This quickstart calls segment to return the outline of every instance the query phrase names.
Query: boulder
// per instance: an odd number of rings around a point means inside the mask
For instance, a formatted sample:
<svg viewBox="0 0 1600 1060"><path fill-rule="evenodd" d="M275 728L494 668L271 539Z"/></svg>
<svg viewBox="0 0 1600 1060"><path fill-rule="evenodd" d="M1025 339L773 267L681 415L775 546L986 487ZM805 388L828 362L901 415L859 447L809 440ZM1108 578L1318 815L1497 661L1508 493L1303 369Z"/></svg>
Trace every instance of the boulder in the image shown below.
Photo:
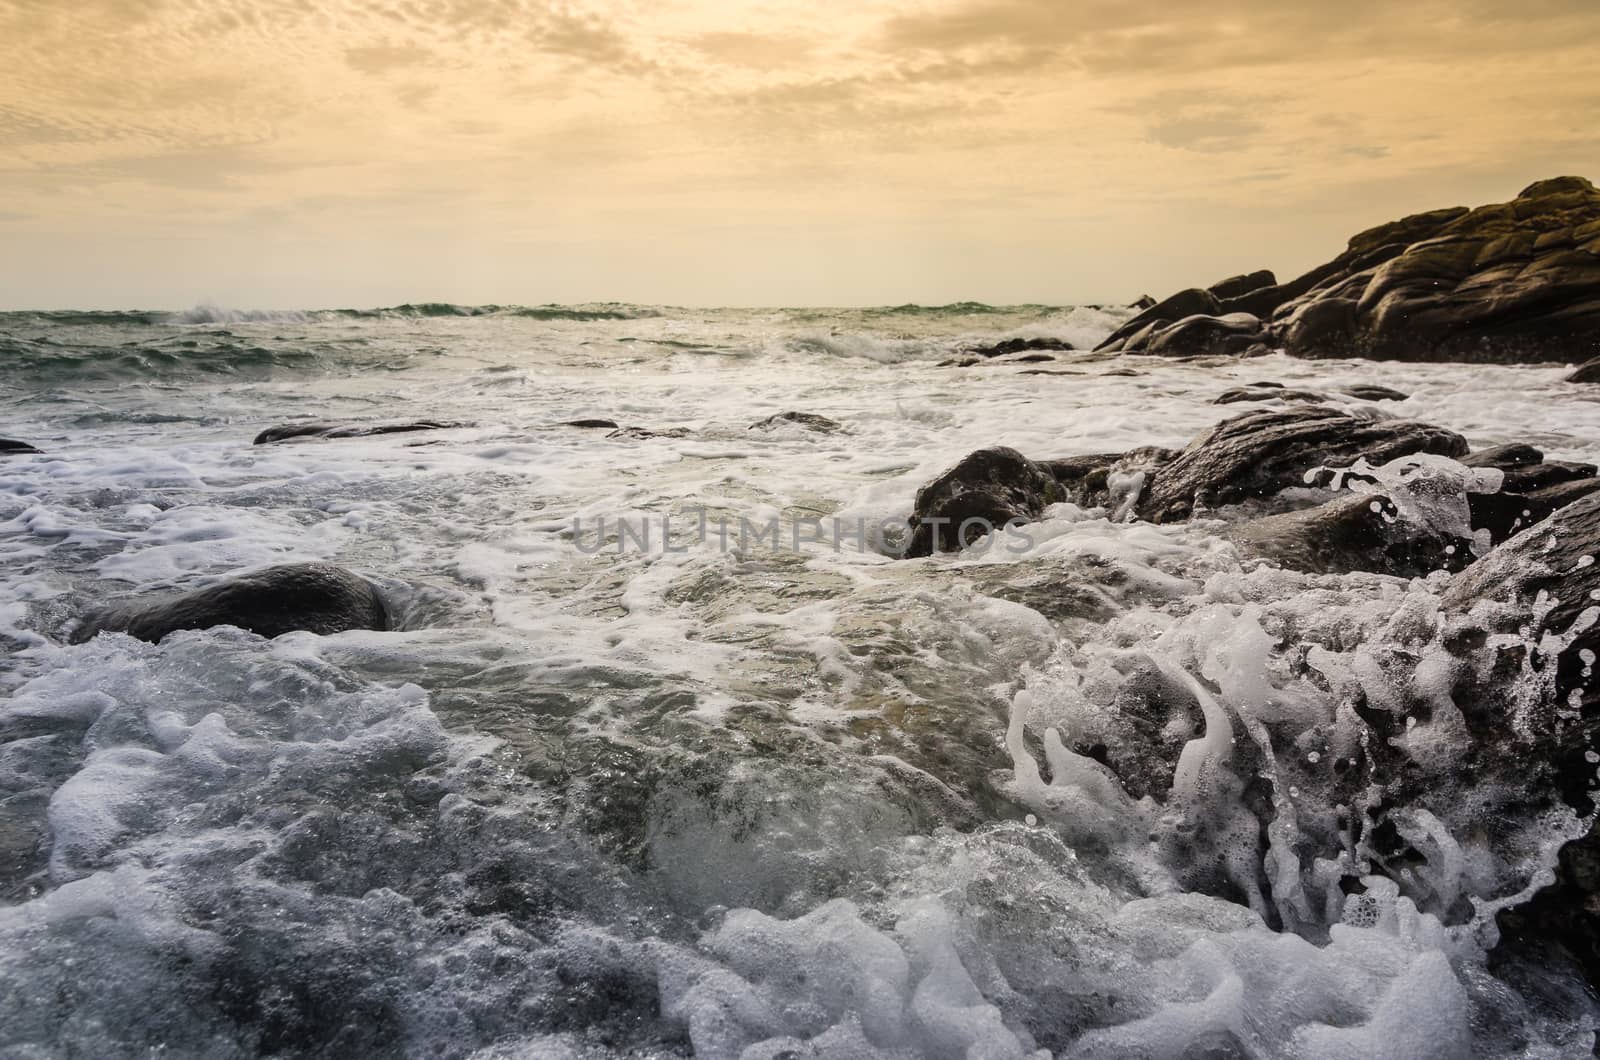
<svg viewBox="0 0 1600 1060"><path fill-rule="evenodd" d="M153 600L134 600L87 615L71 636L71 643L82 643L102 632L123 632L143 641L156 642L174 631L232 625L269 638L300 630L324 635L355 629L388 630L388 611L377 589L368 581L340 567L323 563L304 563L269 568L177 596Z"/></svg>
<svg viewBox="0 0 1600 1060"><path fill-rule="evenodd" d="M1214 315L1220 312L1220 306L1215 296L1203 289L1193 288L1175 294L1143 311L1117 329L1097 346L1096 350L1122 349L1127 340L1149 327L1168 324L1197 314Z"/></svg>
<svg viewBox="0 0 1600 1060"><path fill-rule="evenodd" d="M1572 383L1600 383L1600 356L1583 363L1575 370L1565 377L1564 381Z"/></svg>
<svg viewBox="0 0 1600 1060"><path fill-rule="evenodd" d="M469 424L453 422L425 420L421 421L345 424L324 422L275 426L260 432L254 439L253 444L261 445L296 439L340 439L357 438L396 433L406 433L462 427Z"/></svg>
<svg viewBox="0 0 1600 1060"><path fill-rule="evenodd" d="M10 439L0 438L0 454L20 454L41 453L39 449L27 443Z"/></svg>
<svg viewBox="0 0 1600 1060"><path fill-rule="evenodd" d="M764 431L787 425L793 425L822 433L833 433L843 429L843 425L836 421L818 414L793 411L786 411L775 414L753 424L747 429Z"/></svg>
<svg viewBox="0 0 1600 1060"><path fill-rule="evenodd" d="M1029 459L1010 447L994 447L975 451L918 491L909 523L910 537L904 554L908 557L926 557L937 551L954 551L967 546L987 533L1012 521L1030 522L1039 518L1048 505L1066 499L1067 493L1048 466Z"/></svg>
<svg viewBox="0 0 1600 1060"><path fill-rule="evenodd" d="M1459 570L1472 559L1471 543L1465 539L1451 538L1394 519L1394 505L1387 496L1371 494L1342 497L1316 507L1239 522L1229 527L1226 535L1243 553L1268 560L1280 567L1314 573L1374 572L1403 577L1421 577L1439 569Z"/></svg>
<svg viewBox="0 0 1600 1060"><path fill-rule="evenodd" d="M1459 460L1463 465L1476 468L1495 468L1509 470L1543 463L1544 453L1535 447L1524 443L1510 443L1467 454Z"/></svg>
<svg viewBox="0 0 1600 1060"><path fill-rule="evenodd" d="M1234 276L1214 284L1207 289L1219 302L1245 295L1262 289L1277 286L1277 279L1272 271L1263 269L1251 273Z"/></svg>
<svg viewBox="0 0 1600 1060"><path fill-rule="evenodd" d="M1537 361L1584 362L1600 355L1600 191L1582 177L1562 177L1530 184L1513 201L1466 210L1460 208L1411 217L1358 235L1317 285L1281 306L1274 321L1274 336L1296 356L1360 356L1396 360Z"/></svg>
<svg viewBox="0 0 1600 1060"><path fill-rule="evenodd" d="M1264 335L1261 320L1249 313L1234 313L1222 316L1194 315L1130 339L1123 348L1123 353L1141 353L1168 357L1179 356L1237 355L1258 344Z"/></svg>
<svg viewBox="0 0 1600 1060"><path fill-rule="evenodd" d="M1418 452L1455 457L1465 456L1469 448L1464 438L1446 429L1410 421L1374 421L1318 406L1256 411L1224 421L1189 444L1176 458L1154 470L1138 502L1137 513L1155 523L1186 520L1198 507L1212 508L1277 493L1287 487L1304 485L1306 473L1318 467L1347 467L1362 458L1375 465Z"/></svg>

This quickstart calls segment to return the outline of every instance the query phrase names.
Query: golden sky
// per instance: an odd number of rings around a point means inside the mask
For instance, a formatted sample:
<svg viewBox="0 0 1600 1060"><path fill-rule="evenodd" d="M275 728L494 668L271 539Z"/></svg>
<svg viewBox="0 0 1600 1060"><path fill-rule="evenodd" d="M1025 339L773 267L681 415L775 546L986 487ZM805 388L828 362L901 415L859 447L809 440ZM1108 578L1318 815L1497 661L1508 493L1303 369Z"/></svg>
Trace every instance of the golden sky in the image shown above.
<svg viewBox="0 0 1600 1060"><path fill-rule="evenodd" d="M0 0L0 304L11 307L364 306L421 300L530 303L616 300L701 306L1127 300L1266 266L1288 275L1333 255L1356 229L1424 208L1504 200L1534 179L1566 173L1600 177L1600 0L1338 0L792 0L547 3L536 0Z"/></svg>

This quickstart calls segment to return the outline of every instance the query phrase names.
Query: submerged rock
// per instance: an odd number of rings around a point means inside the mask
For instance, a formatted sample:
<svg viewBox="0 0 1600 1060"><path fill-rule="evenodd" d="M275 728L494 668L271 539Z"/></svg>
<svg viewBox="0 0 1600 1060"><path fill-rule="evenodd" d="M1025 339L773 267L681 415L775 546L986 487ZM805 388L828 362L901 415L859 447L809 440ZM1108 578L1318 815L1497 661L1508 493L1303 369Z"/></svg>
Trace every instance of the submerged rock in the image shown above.
<svg viewBox="0 0 1600 1060"><path fill-rule="evenodd" d="M645 440L655 438L679 438L688 437L691 432L686 428L673 428L658 430L635 426L628 426L609 432L605 437L610 438L632 440Z"/></svg>
<svg viewBox="0 0 1600 1060"><path fill-rule="evenodd" d="M604 418L586 418L566 421L560 425L565 426L586 429L616 429L620 426L616 421Z"/></svg>
<svg viewBox="0 0 1600 1060"><path fill-rule="evenodd" d="M1374 384L1358 384L1341 389L1342 393L1360 400L1369 401L1401 401L1409 399L1410 395L1394 389Z"/></svg>
<svg viewBox="0 0 1600 1060"><path fill-rule="evenodd" d="M1223 404L1280 400L1310 403L1323 403L1330 399L1325 395L1307 390L1287 388L1277 384L1269 386L1258 384L1230 389L1214 399L1213 404Z"/></svg>
<svg viewBox="0 0 1600 1060"><path fill-rule="evenodd" d="M38 453L43 452L28 443L10 439L0 438L0 454L23 454Z"/></svg>
<svg viewBox="0 0 1600 1060"><path fill-rule="evenodd" d="M174 597L132 601L89 614L71 636L71 643L82 643L102 632L122 632L144 641L157 642L174 631L230 625L270 638L292 631L307 631L324 635L355 629L388 630L389 614L380 593L370 582L340 567L324 563L304 563L269 568Z"/></svg>
<svg viewBox="0 0 1600 1060"><path fill-rule="evenodd" d="M782 426L793 425L823 433L833 433L843 429L843 425L827 417L812 413L793 411L785 411L768 417L751 425L746 429L768 431Z"/></svg>
<svg viewBox="0 0 1600 1060"><path fill-rule="evenodd" d="M1050 337L1014 338L1000 341L992 344L967 347L964 352L980 357L988 358L1034 351L1071 351L1076 348L1069 342L1063 339Z"/></svg>
<svg viewBox="0 0 1600 1060"><path fill-rule="evenodd" d="M926 557L937 551L955 551L1012 521L1030 522L1039 518L1047 505L1066 499L1066 492L1046 465L1030 460L1012 448L996 447L976 451L918 491L909 524L910 538L905 553L906 557Z"/></svg>
<svg viewBox="0 0 1600 1060"><path fill-rule="evenodd" d="M1469 448L1464 438L1446 429L1410 421L1373 421L1319 406L1290 409L1256 411L1225 421L1193 441L1176 458L1154 470L1138 502L1137 513L1155 523L1187 519L1197 507L1212 508L1277 493L1288 487L1304 485L1306 473L1318 467L1346 467L1363 458L1375 465L1419 452L1454 457L1464 456Z"/></svg>
<svg viewBox="0 0 1600 1060"><path fill-rule="evenodd" d="M406 433L463 427L470 425L456 422L423 420L408 422L368 423L346 424L324 422L275 426L262 431L255 438L252 444L261 445L296 439L339 439L358 438L397 433Z"/></svg>

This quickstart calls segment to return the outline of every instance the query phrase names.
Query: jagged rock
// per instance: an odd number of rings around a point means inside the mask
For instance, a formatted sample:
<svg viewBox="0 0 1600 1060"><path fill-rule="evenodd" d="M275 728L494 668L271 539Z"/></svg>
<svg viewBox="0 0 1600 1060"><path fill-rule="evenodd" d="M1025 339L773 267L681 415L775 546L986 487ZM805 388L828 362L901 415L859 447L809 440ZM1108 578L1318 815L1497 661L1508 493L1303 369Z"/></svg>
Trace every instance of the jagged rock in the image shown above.
<svg viewBox="0 0 1600 1060"><path fill-rule="evenodd" d="M1310 403L1322 403L1328 400L1327 396L1311 391L1288 388L1275 384L1269 387L1254 385L1230 389L1214 399L1213 404L1224 404L1280 400Z"/></svg>
<svg viewBox="0 0 1600 1060"><path fill-rule="evenodd" d="M1179 292L1152 306L1125 323L1094 348L1098 350L1122 349L1129 339L1147 329L1153 329L1197 314L1214 315L1220 312L1219 302L1211 293L1202 289L1194 288Z"/></svg>
<svg viewBox="0 0 1600 1060"><path fill-rule="evenodd" d="M1343 388L1341 392L1349 396L1366 401L1384 401L1388 400L1399 401L1407 400L1410 395L1394 389L1374 384L1358 384Z"/></svg>
<svg viewBox="0 0 1600 1060"><path fill-rule="evenodd" d="M39 449L27 443L15 440L0 438L0 454L20 454L41 453Z"/></svg>
<svg viewBox="0 0 1600 1060"><path fill-rule="evenodd" d="M1070 351L1076 348L1069 342L1059 338L1041 337L1039 338L1012 338L988 345L975 346L966 348L964 352L980 357L988 358L1032 351Z"/></svg>
<svg viewBox="0 0 1600 1060"><path fill-rule="evenodd" d="M1004 446L975 451L918 491L908 525L911 532L905 555L909 557L925 557L936 551L953 551L967 546L988 532L1014 520L1030 522L1039 518L1047 505L1066 499L1067 494L1048 467ZM973 520L962 534L962 522Z"/></svg>
<svg viewBox="0 0 1600 1060"><path fill-rule="evenodd" d="M1489 633L1511 633L1501 651L1508 674L1524 673L1522 692L1530 681L1548 681L1547 696L1533 701L1536 715L1502 697L1456 695L1457 702L1477 703L1494 730L1474 735L1504 768L1517 770L1533 804L1544 782L1551 782L1562 799L1582 815L1593 811L1596 737L1600 724L1600 698L1590 677L1590 662L1600 650L1600 624L1590 620L1600 586L1600 493L1591 493L1502 544L1454 579L1440 602L1447 610L1472 619L1472 625ZM1561 852L1554 883L1523 905L1500 914L1501 942L1497 954L1563 949L1581 964L1591 983L1600 983L1600 833L1592 828L1587 835L1568 844Z"/></svg>
<svg viewBox="0 0 1600 1060"><path fill-rule="evenodd" d="M1420 215L1358 235L1324 281L1279 309L1273 331L1291 354L1302 356L1361 356L1397 360L1585 361L1600 355L1600 191L1582 177L1561 177L1532 184L1509 203Z"/></svg>
<svg viewBox="0 0 1600 1060"><path fill-rule="evenodd" d="M1443 428L1409 421L1376 422L1319 406L1256 411L1225 421L1193 441L1172 461L1154 470L1138 502L1137 513L1155 523L1187 519L1197 507L1216 507L1270 494L1304 483L1304 475L1316 467L1346 467L1363 457L1375 465L1415 453L1434 453L1451 457L1465 456L1469 448L1464 438Z"/></svg>
<svg viewBox="0 0 1600 1060"><path fill-rule="evenodd" d="M615 421L603 418L588 418L566 421L560 425L571 427L587 429L616 429L620 425Z"/></svg>
<svg viewBox="0 0 1600 1060"><path fill-rule="evenodd" d="M1219 302L1245 295L1262 289L1277 286L1277 279L1272 271L1263 269L1255 272L1234 276L1214 284L1207 289Z"/></svg>
<svg viewBox="0 0 1600 1060"><path fill-rule="evenodd" d="M1570 374L1565 377L1564 381L1572 383L1600 383L1600 357L1596 357L1582 364Z"/></svg>
<svg viewBox="0 0 1600 1060"><path fill-rule="evenodd" d="M629 426L609 432L605 437L617 439L638 440L645 440L655 438L681 438L689 436L691 432L686 428L676 428L664 429L659 431L635 426Z"/></svg>
<svg viewBox="0 0 1600 1060"><path fill-rule="evenodd" d="M1404 577L1419 577L1440 569L1459 570L1472 559L1471 542L1424 531L1393 519L1394 507L1388 496L1372 495L1342 497L1316 507L1244 521L1230 526L1226 535L1243 551L1286 568L1316 573L1376 572Z"/></svg>
<svg viewBox="0 0 1600 1060"><path fill-rule="evenodd" d="M156 642L174 631L232 625L269 638L298 629L324 635L355 629L388 630L389 614L377 589L366 580L342 568L324 562L280 566L248 574L214 585L167 599L128 602L88 615L71 636L72 643L82 643L102 632L123 632L143 641Z"/></svg>
<svg viewBox="0 0 1600 1060"><path fill-rule="evenodd" d="M463 423L425 420L424 421L353 424L329 423L325 422L275 426L260 432L254 439L253 444L258 445L274 443L294 439L349 439L396 433L406 433L469 426Z"/></svg>
<svg viewBox="0 0 1600 1060"><path fill-rule="evenodd" d="M785 411L768 417L749 426L750 430L768 430L787 425L794 425L822 433L833 433L843 429L843 425L836 421L817 414L793 411Z"/></svg>

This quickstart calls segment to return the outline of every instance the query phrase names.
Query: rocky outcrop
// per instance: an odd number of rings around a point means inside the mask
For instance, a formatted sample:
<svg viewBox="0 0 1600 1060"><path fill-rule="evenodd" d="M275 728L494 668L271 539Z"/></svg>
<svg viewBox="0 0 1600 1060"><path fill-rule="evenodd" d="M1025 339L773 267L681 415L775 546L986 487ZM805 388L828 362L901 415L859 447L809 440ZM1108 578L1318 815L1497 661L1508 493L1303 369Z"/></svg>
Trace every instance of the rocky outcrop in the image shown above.
<svg viewBox="0 0 1600 1060"><path fill-rule="evenodd" d="M1535 780L1550 782L1563 800L1581 814L1593 812L1596 738L1600 730L1600 701L1590 677L1591 664L1600 648L1600 624L1592 621L1600 581L1600 493L1592 493L1504 543L1456 578L1442 599L1443 606L1488 633L1506 633L1502 669L1511 676L1522 673L1522 700L1477 691L1477 700L1456 697L1497 713L1486 715L1485 752L1501 760L1501 769L1517 770L1531 791ZM1564 949L1582 965L1592 983L1600 983L1600 835L1594 829L1562 850L1554 883L1524 905L1501 913L1502 950ZM1529 694L1543 684L1543 697Z"/></svg>
<svg viewBox="0 0 1600 1060"><path fill-rule="evenodd" d="M1102 344L1101 349L1153 353L1182 344L1163 333L1181 321L1188 333L1214 332L1247 313L1264 320L1260 343L1303 357L1366 357L1378 359L1519 362L1583 362L1600 357L1600 191L1582 177L1562 177L1530 184L1513 201L1470 209L1457 207L1416 214L1357 234L1340 256L1284 285L1263 285L1225 299L1196 288L1177 294L1128 322ZM1596 373L1573 373L1572 382L1600 378ZM1196 313L1214 320L1210 325L1184 319Z"/></svg>
<svg viewBox="0 0 1600 1060"><path fill-rule="evenodd" d="M1220 302L1246 295L1262 289L1277 286L1276 275L1270 270L1260 270L1252 273L1234 276L1212 285L1206 290Z"/></svg>
<svg viewBox="0 0 1600 1060"><path fill-rule="evenodd" d="M144 641L156 642L175 631L232 625L268 638L292 631L307 631L324 635L355 629L388 630L390 618L382 597L370 582L342 568L324 563L305 563L269 568L178 596L154 600L134 600L87 615L70 637L72 643L82 643L102 632L122 632Z"/></svg>
<svg viewBox="0 0 1600 1060"><path fill-rule="evenodd" d="M41 453L39 449L27 443L10 439L0 438L0 454L20 454Z"/></svg>
<svg viewBox="0 0 1600 1060"><path fill-rule="evenodd" d="M792 411L785 411L768 417L751 425L746 429L769 431L776 428L787 426L795 426L822 433L833 433L843 430L842 424L827 417L812 413Z"/></svg>
<svg viewBox="0 0 1600 1060"><path fill-rule="evenodd" d="M1193 441L1170 462L1156 469L1144 488L1136 510L1140 516L1156 523L1187 519L1198 507L1213 508L1276 493L1290 486L1304 485L1306 473L1318 467L1346 467L1363 458L1374 465L1421 452L1459 458L1469 451L1465 438L1445 429L1412 421L1373 421L1319 406L1289 409L1255 411L1223 422Z"/></svg>
<svg viewBox="0 0 1600 1060"><path fill-rule="evenodd" d="M261 432L254 438L253 444L260 445L299 439L340 439L359 438L396 433L407 433L463 427L469 424L443 421L421 420L423 421L344 424L323 422L274 426Z"/></svg>
<svg viewBox="0 0 1600 1060"><path fill-rule="evenodd" d="M924 557L940 551L953 551L968 546L994 529L1015 521L1030 522L1038 519L1047 505L1066 499L1068 494L1047 465L1036 462L1005 446L976 451L918 491L908 526L910 534L904 554L908 557Z"/></svg>

